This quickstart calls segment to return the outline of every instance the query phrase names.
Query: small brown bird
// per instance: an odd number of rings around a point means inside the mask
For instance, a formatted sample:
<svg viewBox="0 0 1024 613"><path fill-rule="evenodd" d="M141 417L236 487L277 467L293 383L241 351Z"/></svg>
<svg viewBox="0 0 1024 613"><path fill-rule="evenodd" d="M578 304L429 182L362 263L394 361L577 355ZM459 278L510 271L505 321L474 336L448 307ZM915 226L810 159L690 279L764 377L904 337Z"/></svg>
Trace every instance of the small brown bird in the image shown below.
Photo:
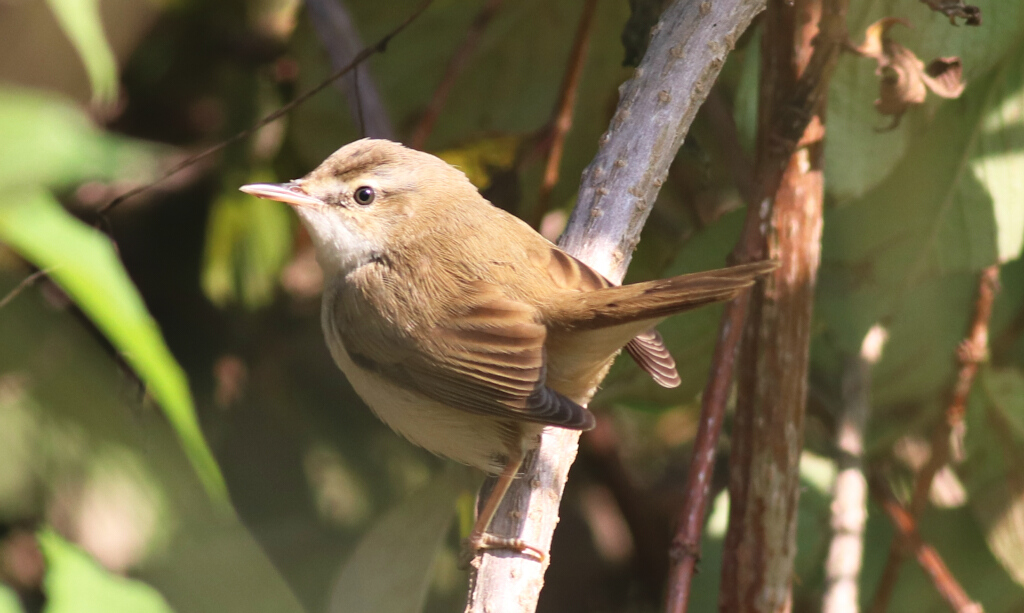
<svg viewBox="0 0 1024 613"><path fill-rule="evenodd" d="M544 559L545 553L517 539L492 536L485 531L527 452L536 446L546 425L587 431L595 422L585 405L622 347L661 385L674 388L680 382L674 362L653 326L669 315L733 297L776 264L763 262L618 287L541 236L524 222L487 202L462 172L434 156L389 141L364 139L341 148L305 177L285 184L243 185L244 193L292 204L311 235L326 282L322 302L322 325L329 351L358 394L385 423L413 443L432 452L500 476L466 543L471 553L484 548L509 548Z"/></svg>

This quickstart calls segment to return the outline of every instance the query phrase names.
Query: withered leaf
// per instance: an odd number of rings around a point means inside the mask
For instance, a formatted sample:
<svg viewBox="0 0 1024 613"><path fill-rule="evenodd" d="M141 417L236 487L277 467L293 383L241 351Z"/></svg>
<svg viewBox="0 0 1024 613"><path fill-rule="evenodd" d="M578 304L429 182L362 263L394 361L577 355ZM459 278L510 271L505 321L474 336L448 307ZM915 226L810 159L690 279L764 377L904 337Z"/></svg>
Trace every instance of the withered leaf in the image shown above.
<svg viewBox="0 0 1024 613"><path fill-rule="evenodd" d="M880 94L874 105L879 113L893 117L892 123L885 130L891 130L897 127L903 114L913 105L923 104L929 90L944 98L956 98L963 92L962 65L958 57L938 58L927 66L910 50L891 39L888 35L891 28L898 23L912 28L908 21L898 18L888 17L875 22L866 29L864 42L859 46L850 46L851 51L865 57L874 59L877 63L876 73L880 78Z"/></svg>

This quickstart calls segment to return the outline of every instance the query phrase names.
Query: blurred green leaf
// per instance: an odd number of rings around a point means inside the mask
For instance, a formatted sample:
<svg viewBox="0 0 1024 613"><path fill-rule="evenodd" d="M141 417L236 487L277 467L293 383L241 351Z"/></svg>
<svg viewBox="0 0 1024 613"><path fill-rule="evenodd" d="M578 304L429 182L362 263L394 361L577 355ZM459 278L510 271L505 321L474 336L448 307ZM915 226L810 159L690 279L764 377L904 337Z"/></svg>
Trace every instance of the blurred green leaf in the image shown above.
<svg viewBox="0 0 1024 613"><path fill-rule="evenodd" d="M98 129L82 110L66 99L41 91L2 86L0 90L0 160L0 188L37 185L64 186L88 179L136 178L153 174L155 166L152 147L121 137L115 137Z"/></svg>
<svg viewBox="0 0 1024 613"><path fill-rule="evenodd" d="M16 593L10 588L2 583L0 583L0 613L24 613Z"/></svg>
<svg viewBox="0 0 1024 613"><path fill-rule="evenodd" d="M961 99L943 102L933 120L934 128L914 136L905 156L889 177L860 198L826 214L816 316L828 345L849 356L857 352L866 329L879 321L889 329L890 338L874 379L875 401L881 404L929 399L949 380L955 347L964 334L977 284L977 270L1018 255L1024 235L1024 218L1020 204L1024 195L1020 176L1008 170L1007 165L1024 159L1024 116L1018 110L1024 102L1024 46L1018 45L987 75L970 84ZM829 358L818 350L815 360L819 368Z"/></svg>
<svg viewBox="0 0 1024 613"><path fill-rule="evenodd" d="M1024 374L1016 368L995 369L987 367L982 370L969 406L967 435L965 442L967 461L959 470L970 493L969 502L983 529L989 548L1010 575L1019 584L1024 585L1024 472L1022 468L1024 457Z"/></svg>
<svg viewBox="0 0 1024 613"><path fill-rule="evenodd" d="M116 101L118 93L118 71L115 56L104 33L98 0L47 0L59 23L77 51L85 67L91 85L94 104L109 105Z"/></svg>
<svg viewBox="0 0 1024 613"><path fill-rule="evenodd" d="M144 583L113 575L102 568L86 554L60 537L54 532L45 529L37 536L47 561L47 572L45 583L48 613L108 613L112 612L151 613L170 613L172 609L157 591Z"/></svg>
<svg viewBox="0 0 1024 613"><path fill-rule="evenodd" d="M465 486L464 469L450 465L430 483L391 511L370 529L343 567L333 589L329 609L330 613L418 613L422 609L430 583L432 567L455 513L456 500Z"/></svg>
<svg viewBox="0 0 1024 613"><path fill-rule="evenodd" d="M286 206L279 203L250 196L237 191L237 185L230 185L212 205L207 225L202 275L202 288L211 301L222 307L237 300L250 309L262 308L272 300L279 273L290 255L293 235L291 219ZM261 182L269 179L257 176L247 182Z"/></svg>
<svg viewBox="0 0 1024 613"><path fill-rule="evenodd" d="M888 124L873 107L879 91L874 61L846 54L840 60L830 85L826 151L826 183L829 194L841 201L862 196L888 176L898 176L897 164L908 154L912 142L924 131L947 131L949 126L932 117L935 103L931 102L909 113L898 129L879 133L874 129ZM851 39L858 43L863 39L865 28L882 17L900 17L910 22L913 28L900 28L894 32L894 39L927 63L936 58L955 56L962 59L965 79L969 87L1007 58L1020 53L1019 41L1024 34L1024 3L992 1L976 3L983 9L984 27L951 27L947 18L939 13L923 10L919 0L871 0L852 4L847 21Z"/></svg>
<svg viewBox="0 0 1024 613"><path fill-rule="evenodd" d="M65 290L123 354L143 380L179 435L188 456L211 496L227 510L230 506L223 478L199 428L185 375L166 346L158 328L121 264L111 243L104 235L74 219L43 189L6 190L0 198L0 238L44 271Z"/></svg>

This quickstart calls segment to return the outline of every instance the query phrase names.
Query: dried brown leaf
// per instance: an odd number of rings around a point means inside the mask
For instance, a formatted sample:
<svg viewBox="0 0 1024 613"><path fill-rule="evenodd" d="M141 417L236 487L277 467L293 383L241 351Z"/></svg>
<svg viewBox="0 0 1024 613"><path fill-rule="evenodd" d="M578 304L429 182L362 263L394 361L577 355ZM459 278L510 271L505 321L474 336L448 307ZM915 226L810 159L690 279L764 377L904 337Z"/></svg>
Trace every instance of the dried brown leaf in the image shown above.
<svg viewBox="0 0 1024 613"><path fill-rule="evenodd" d="M903 114L912 106L922 104L925 100L929 90L944 98L957 98L964 89L961 60L956 57L940 58L933 61L927 66L909 49L892 40L888 35L891 28L897 24L912 27L910 23L900 18L887 17L873 23L866 29L864 42L858 46L849 45L849 49L860 56L874 59L878 65L875 73L880 77L880 94L874 105L880 114L894 117L892 123L884 130L890 130L897 127Z"/></svg>

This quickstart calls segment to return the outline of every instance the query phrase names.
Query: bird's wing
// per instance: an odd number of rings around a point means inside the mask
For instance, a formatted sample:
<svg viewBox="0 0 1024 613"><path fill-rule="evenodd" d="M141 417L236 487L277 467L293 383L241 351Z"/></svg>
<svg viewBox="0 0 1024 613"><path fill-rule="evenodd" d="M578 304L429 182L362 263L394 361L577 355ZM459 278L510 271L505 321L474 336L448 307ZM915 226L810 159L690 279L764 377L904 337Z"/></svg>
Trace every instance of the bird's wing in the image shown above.
<svg viewBox="0 0 1024 613"><path fill-rule="evenodd" d="M454 408L475 413L577 429L588 429L594 426L593 416L583 407L545 386L545 351L546 327L540 323L535 307L508 298L499 288L491 284L476 283L468 289L463 307L416 336L392 328L377 331L360 328L358 334L353 334L353 326L341 326L336 332L353 361L361 367L375 372L399 385Z"/></svg>
<svg viewBox="0 0 1024 613"><path fill-rule="evenodd" d="M681 382L674 360L665 345L661 336L656 329L652 328L630 339L625 348L630 357L661 386L669 388L677 387ZM613 283L584 263L552 245L546 265L546 269L554 284L562 288L588 292L616 286Z"/></svg>

